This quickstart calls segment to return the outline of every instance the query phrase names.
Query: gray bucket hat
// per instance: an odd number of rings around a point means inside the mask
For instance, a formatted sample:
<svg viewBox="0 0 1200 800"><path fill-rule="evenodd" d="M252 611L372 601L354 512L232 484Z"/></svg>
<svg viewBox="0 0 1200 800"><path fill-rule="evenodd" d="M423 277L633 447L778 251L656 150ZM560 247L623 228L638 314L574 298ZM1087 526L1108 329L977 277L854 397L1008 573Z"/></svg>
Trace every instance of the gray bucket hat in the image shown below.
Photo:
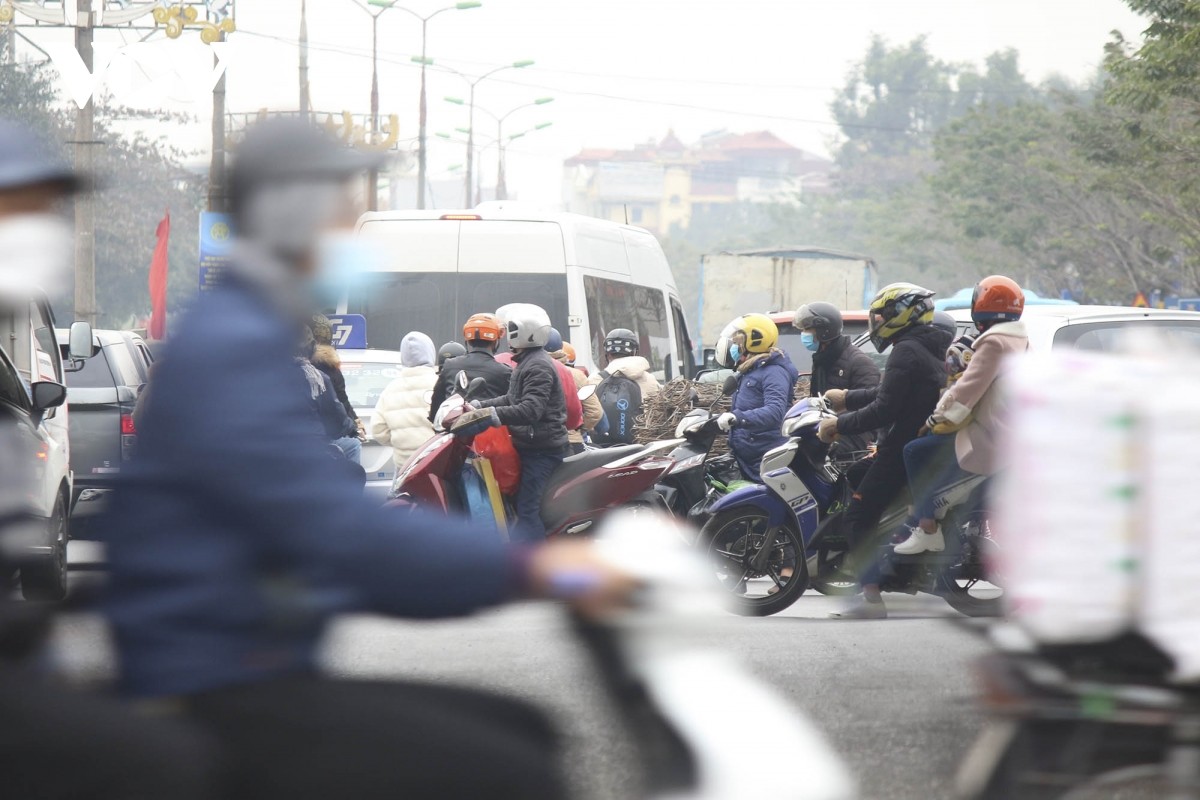
<svg viewBox="0 0 1200 800"><path fill-rule="evenodd" d="M36 137L31 130L10 120L0 118L0 191L18 189L43 184L58 184L67 194L85 189L87 181L66 162Z"/></svg>

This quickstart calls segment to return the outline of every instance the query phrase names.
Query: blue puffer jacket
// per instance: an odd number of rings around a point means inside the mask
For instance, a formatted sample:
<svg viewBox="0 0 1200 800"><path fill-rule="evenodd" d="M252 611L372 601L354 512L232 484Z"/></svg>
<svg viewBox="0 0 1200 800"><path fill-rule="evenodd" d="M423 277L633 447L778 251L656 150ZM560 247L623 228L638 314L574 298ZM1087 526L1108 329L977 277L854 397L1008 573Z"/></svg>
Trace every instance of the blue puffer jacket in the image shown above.
<svg viewBox="0 0 1200 800"><path fill-rule="evenodd" d="M106 540L110 579L106 606L120 654L122 689L135 696L182 695L314 668L318 640L333 615L355 610L426 618L460 614L509 598L518 579L517 563L502 542L446 518L394 514L363 499L360 485L329 456L323 427L309 405L309 386L293 355L299 327L258 289L234 282L202 295L180 324L156 370L139 427L139 451L123 475L101 529Z"/></svg>
<svg viewBox="0 0 1200 800"><path fill-rule="evenodd" d="M775 349L768 357L757 360L742 374L732 400L732 410L738 420L729 437L731 447L742 471L750 479L758 481L760 461L767 451L786 442L780 431L783 418L792 404L792 392L799 374L786 353Z"/></svg>

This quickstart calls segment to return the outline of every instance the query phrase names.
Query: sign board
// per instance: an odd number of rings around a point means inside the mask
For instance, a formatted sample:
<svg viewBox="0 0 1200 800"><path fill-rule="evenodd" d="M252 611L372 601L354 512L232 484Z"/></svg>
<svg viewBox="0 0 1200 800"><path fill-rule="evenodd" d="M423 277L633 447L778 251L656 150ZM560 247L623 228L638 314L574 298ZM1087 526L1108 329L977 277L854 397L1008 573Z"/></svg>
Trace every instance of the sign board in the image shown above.
<svg viewBox="0 0 1200 800"><path fill-rule="evenodd" d="M1178 307L1180 310L1193 311L1200 311L1200 297L1194 297L1190 298L1180 298L1178 302Z"/></svg>
<svg viewBox="0 0 1200 800"><path fill-rule="evenodd" d="M329 316L332 333L332 342L335 347L341 349L367 349L367 333L365 316L357 314L342 314Z"/></svg>
<svg viewBox="0 0 1200 800"><path fill-rule="evenodd" d="M223 274L227 268L231 258L231 247L233 239L230 218L228 214L216 212L201 212L199 223L199 290L204 291L219 285Z"/></svg>
<svg viewBox="0 0 1200 800"><path fill-rule="evenodd" d="M1141 308L1149 308L1150 304L1145 294L1139 291L1136 295L1131 304L1132 307Z"/></svg>

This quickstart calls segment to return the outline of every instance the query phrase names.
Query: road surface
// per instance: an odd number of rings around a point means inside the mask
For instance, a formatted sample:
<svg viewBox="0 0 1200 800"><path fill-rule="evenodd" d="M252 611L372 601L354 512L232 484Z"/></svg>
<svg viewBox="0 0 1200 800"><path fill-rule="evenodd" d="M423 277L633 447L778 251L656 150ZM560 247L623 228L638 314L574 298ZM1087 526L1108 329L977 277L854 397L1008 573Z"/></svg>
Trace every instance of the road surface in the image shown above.
<svg viewBox="0 0 1200 800"><path fill-rule="evenodd" d="M765 619L730 618L719 621L705 638L740 655L754 670L782 690L825 731L860 779L863 797L878 800L936 800L949 797L953 772L980 725L968 664L985 646L950 622L956 615L936 599L888 596L895 613L886 621L844 622L824 618L839 601L809 593L783 614ZM629 797L631 785L621 730L605 712L604 698L582 650L570 640L560 609L550 604L524 604L452 622L412 623L369 617L350 618L333 627L325 649L327 668L341 675L440 681L483 687L528 698L555 716L566 735L569 769L582 797L605 800ZM95 616L74 615L60 623L56 639L60 660L71 673L90 680L110 676L114 667L104 627ZM797 753L794 761L776 766L804 779L804 753ZM758 736L752 716L741 721L747 736ZM712 702L721 702L720 686L713 686Z"/></svg>

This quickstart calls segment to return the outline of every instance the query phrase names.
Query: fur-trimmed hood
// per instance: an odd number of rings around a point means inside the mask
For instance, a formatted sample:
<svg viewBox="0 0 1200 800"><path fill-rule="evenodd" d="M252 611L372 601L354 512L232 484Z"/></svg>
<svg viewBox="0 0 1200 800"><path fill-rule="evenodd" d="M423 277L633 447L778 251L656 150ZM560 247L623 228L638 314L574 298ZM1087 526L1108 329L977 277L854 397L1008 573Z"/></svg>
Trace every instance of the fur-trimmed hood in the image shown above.
<svg viewBox="0 0 1200 800"><path fill-rule="evenodd" d="M313 353L311 360L313 364L319 368L328 369L340 369L340 358L336 350L333 346L326 344L317 344Z"/></svg>

